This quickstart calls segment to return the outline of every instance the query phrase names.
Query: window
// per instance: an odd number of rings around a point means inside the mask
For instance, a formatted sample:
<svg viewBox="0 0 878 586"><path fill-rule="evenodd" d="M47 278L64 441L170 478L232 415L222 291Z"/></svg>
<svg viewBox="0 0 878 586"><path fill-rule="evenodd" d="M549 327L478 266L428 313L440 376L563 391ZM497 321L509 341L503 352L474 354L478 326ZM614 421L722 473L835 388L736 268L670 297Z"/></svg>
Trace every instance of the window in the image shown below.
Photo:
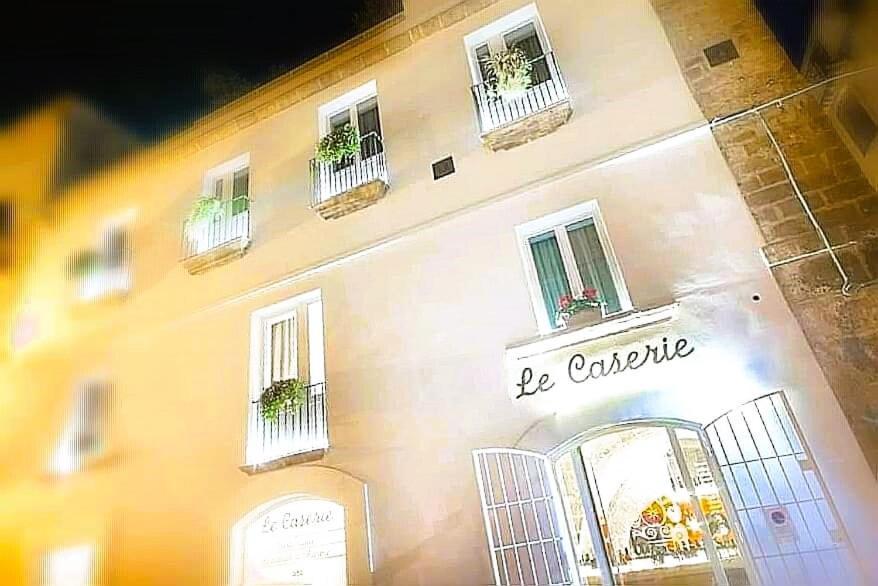
<svg viewBox="0 0 878 586"><path fill-rule="evenodd" d="M80 468L86 460L100 456L106 449L110 388L106 381L88 381L79 388L76 394L70 418L62 435L60 444L53 459L52 468L57 474L69 474Z"/></svg>
<svg viewBox="0 0 878 586"><path fill-rule="evenodd" d="M356 129L360 137L360 147L359 160L365 160L378 155L383 152L382 134L377 94L377 87L375 82L371 82L319 108L321 136L325 136L331 132L349 124ZM336 164L336 170L356 164L356 157L350 157Z"/></svg>
<svg viewBox="0 0 878 586"><path fill-rule="evenodd" d="M878 126L868 111L859 100L853 90L849 89L841 100L838 110L838 118L850 138L864 156L868 153L878 133Z"/></svg>
<svg viewBox="0 0 878 586"><path fill-rule="evenodd" d="M242 256L250 243L250 216L249 212L250 166L249 154L246 153L211 169L205 174L201 194L209 199L199 203L203 211L189 216L184 224L184 237L182 242L184 263L189 272L195 274Z"/></svg>
<svg viewBox="0 0 878 586"><path fill-rule="evenodd" d="M561 326L556 321L556 312L560 298L565 295L576 295L588 288L595 288L603 304L603 315L608 315L630 309L630 302L616 261L612 251L595 202L588 202L575 207L520 226L518 232L525 259L534 305L541 331L548 331Z"/></svg>
<svg viewBox="0 0 878 586"><path fill-rule="evenodd" d="M548 81L554 77L551 64L548 58L550 47L534 5L530 5L516 11L468 36L465 41L469 54L473 76L475 83L482 83L490 80L491 76L486 62L491 56L514 48L522 51L530 61L532 66L532 82L535 86Z"/></svg>
<svg viewBox="0 0 878 586"><path fill-rule="evenodd" d="M70 271L76 287L76 294L80 301L93 301L117 293L127 292L131 286L131 250L127 226L122 223L111 223L103 231L96 247L83 250L74 255L71 261Z"/></svg>
<svg viewBox="0 0 878 586"><path fill-rule="evenodd" d="M262 389L266 388L275 382L296 378L298 373L297 360L296 320L295 311L265 320L263 324L263 376Z"/></svg>
<svg viewBox="0 0 878 586"><path fill-rule="evenodd" d="M252 371L260 375L252 381L252 394L254 399L258 399L263 390L275 382L297 378L312 384L324 384L323 324L322 303L319 291L306 294L257 311L253 314L251 360L254 367Z"/></svg>
<svg viewBox="0 0 878 586"><path fill-rule="evenodd" d="M238 214L248 209L249 187L249 155L245 154L212 169L206 174L204 192L224 202L229 202L233 214Z"/></svg>
<svg viewBox="0 0 878 586"><path fill-rule="evenodd" d="M251 358L250 413L246 459L248 466L257 466L292 455L325 449L328 445L325 406L325 373L322 299L319 291L314 291L256 311L251 317ZM274 383L295 379L305 383L306 391L300 404L293 406L276 419L267 419L263 416L262 393Z"/></svg>
<svg viewBox="0 0 878 586"><path fill-rule="evenodd" d="M43 581L44 586L92 586L94 582L94 549L87 545L82 545L53 551L47 554L44 563L43 572L44 576Z"/></svg>

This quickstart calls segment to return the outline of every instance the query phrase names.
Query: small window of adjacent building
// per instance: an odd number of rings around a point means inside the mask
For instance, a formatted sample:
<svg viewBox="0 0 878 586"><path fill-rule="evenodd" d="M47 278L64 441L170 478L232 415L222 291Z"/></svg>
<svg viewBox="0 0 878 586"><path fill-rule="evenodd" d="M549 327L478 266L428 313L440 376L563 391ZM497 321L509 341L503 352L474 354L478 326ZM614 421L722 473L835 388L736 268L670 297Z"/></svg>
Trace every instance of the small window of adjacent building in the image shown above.
<svg viewBox="0 0 878 586"><path fill-rule="evenodd" d="M859 99L854 91L849 89L842 98L839 104L837 114L840 121L851 140L859 150L860 154L864 155L868 153L878 135L878 124Z"/></svg>
<svg viewBox="0 0 878 586"><path fill-rule="evenodd" d="M53 459L51 468L57 474L69 474L81 468L88 461L102 455L106 449L110 400L110 386L106 381L94 380L82 384L76 393L62 437Z"/></svg>
<svg viewBox="0 0 878 586"><path fill-rule="evenodd" d="M45 557L43 565L43 586L93 586L95 581L94 558L94 547L87 545L81 545L51 551Z"/></svg>
<svg viewBox="0 0 878 586"><path fill-rule="evenodd" d="M81 301L92 301L116 294L124 294L131 289L131 248L128 226L122 223L111 223L103 231L95 247L82 250L75 254L70 261L69 271L75 285L77 298Z"/></svg>
<svg viewBox="0 0 878 586"><path fill-rule="evenodd" d="M541 331L548 331L562 326L557 319L560 299L567 296L577 297L589 289L594 289L602 305L602 315L607 316L630 309L631 304L596 203L587 203L520 226L518 231L529 277L531 293Z"/></svg>

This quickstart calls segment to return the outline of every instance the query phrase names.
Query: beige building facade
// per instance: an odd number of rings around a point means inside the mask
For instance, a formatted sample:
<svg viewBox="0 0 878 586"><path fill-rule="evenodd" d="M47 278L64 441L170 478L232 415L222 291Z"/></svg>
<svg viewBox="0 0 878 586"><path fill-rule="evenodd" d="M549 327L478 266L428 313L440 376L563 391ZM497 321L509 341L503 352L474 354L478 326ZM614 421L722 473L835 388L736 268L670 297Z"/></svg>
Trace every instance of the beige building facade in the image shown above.
<svg viewBox="0 0 878 586"><path fill-rule="evenodd" d="M849 424L761 251L764 242L650 1L412 1L385 25L233 103L163 144L68 188L55 205L15 296L27 327L1 369L0 574L3 584L264 586L562 584L869 584L878 580L871 544L878 542L878 487ZM529 62L527 88L514 95L501 92L484 63L514 49ZM346 125L357 130L357 148L335 161L315 160L315 143ZM293 388L292 405L273 415L265 390ZM597 303L574 315L566 303Z"/></svg>

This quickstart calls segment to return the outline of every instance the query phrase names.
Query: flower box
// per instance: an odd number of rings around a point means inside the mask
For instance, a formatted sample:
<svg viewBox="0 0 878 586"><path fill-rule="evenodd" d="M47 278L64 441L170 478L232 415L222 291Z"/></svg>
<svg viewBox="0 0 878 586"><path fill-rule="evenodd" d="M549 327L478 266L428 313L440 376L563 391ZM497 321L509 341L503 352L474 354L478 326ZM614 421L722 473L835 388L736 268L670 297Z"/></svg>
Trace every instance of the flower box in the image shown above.
<svg viewBox="0 0 878 586"><path fill-rule="evenodd" d="M593 288L586 288L579 296L563 295L559 298L556 313L556 321L558 325L568 328L577 328L600 322L603 318L603 304L598 295L598 291Z"/></svg>

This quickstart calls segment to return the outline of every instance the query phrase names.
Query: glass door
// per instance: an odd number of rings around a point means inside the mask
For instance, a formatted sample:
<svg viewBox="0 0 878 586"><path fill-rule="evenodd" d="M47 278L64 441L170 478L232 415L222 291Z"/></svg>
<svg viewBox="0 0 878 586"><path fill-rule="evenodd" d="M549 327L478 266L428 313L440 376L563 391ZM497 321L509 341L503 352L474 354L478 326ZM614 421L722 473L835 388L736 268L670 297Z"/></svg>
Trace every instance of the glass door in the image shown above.
<svg viewBox="0 0 878 586"><path fill-rule="evenodd" d="M561 477L562 498L572 525L574 546L578 543L576 528L587 528L588 537L583 543L601 543L603 548L578 547L576 552L582 584L697 586L742 586L750 584L732 520L729 516L698 432L662 426L626 427L600 436L580 445L556 462L556 469ZM569 468L576 470L576 482L563 482Z"/></svg>

